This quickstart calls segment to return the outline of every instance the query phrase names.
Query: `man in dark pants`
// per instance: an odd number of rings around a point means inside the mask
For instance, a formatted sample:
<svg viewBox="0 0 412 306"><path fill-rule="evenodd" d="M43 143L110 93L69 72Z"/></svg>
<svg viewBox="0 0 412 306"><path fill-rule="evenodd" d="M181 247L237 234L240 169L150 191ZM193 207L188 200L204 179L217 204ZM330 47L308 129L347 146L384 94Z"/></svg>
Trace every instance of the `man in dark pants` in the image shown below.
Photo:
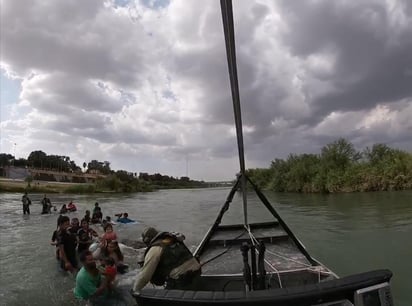
<svg viewBox="0 0 412 306"><path fill-rule="evenodd" d="M52 205L50 199L48 198L47 197L45 193L43 200L41 202L42 206L42 210L41 214L49 214L51 213L51 209Z"/></svg>
<svg viewBox="0 0 412 306"><path fill-rule="evenodd" d="M70 218L66 216L62 216L60 219L60 228L58 236L58 240L57 244L59 248L59 252L61 263L61 269L71 272L76 272L78 268L76 253L77 238L76 235L72 233L68 230L70 226Z"/></svg>
<svg viewBox="0 0 412 306"><path fill-rule="evenodd" d="M30 214L30 208L29 206L31 205L31 201L28 196L27 193L26 191L22 197L23 211L24 216L27 212L27 214Z"/></svg>

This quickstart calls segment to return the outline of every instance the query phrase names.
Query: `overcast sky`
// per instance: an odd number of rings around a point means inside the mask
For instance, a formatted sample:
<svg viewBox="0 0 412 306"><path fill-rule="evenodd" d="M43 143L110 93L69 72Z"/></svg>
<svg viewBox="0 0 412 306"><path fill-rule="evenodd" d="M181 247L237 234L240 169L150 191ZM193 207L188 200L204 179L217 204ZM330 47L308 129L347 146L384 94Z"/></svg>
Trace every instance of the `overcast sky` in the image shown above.
<svg viewBox="0 0 412 306"><path fill-rule="evenodd" d="M165 174L179 177L188 174L192 179L215 180L233 179L239 168L231 98L219 1L183 0L179 1L157 0L136 1L66 0L1 1L1 152L27 158L30 151L41 150L49 154L67 155L79 165L94 159L111 162L112 169ZM359 149L378 143L385 143L392 147L412 151L412 0L314 1L262 1L236 0L234 4L235 31L247 168L268 167L274 158L285 158L290 153L319 153L322 146L344 136Z"/></svg>

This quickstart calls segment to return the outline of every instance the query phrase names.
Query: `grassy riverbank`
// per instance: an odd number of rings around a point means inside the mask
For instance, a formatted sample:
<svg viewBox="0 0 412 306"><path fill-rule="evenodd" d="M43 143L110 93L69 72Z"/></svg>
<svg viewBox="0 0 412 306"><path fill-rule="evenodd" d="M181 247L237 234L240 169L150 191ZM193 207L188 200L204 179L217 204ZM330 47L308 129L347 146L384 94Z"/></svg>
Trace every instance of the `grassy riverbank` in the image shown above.
<svg viewBox="0 0 412 306"><path fill-rule="evenodd" d="M26 191L32 193L88 193L92 193L96 192L94 184L85 184L53 182L39 181L33 181L30 183L20 180L4 179L0 179L0 192L22 192Z"/></svg>
<svg viewBox="0 0 412 306"><path fill-rule="evenodd" d="M205 188L205 185L175 184L168 182L160 182L164 184L152 184L145 182L140 182L136 181L136 185L124 183L112 177L105 179L99 180L95 183L81 183L59 182L35 180L29 183L22 180L16 180L5 178L0 178L0 192L17 192L21 193L26 191L30 193L64 193L81 194L104 193L117 193L140 192L149 192L161 189L176 189L199 188Z"/></svg>

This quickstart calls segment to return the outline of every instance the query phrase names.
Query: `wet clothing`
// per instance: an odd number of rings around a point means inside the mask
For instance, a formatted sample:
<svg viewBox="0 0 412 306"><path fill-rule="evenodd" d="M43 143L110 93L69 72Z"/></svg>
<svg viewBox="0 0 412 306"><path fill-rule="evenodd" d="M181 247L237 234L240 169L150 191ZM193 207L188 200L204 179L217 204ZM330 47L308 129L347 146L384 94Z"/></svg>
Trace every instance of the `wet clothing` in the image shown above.
<svg viewBox="0 0 412 306"><path fill-rule="evenodd" d="M95 224L96 223L101 223L102 219L103 219L103 215L102 215L101 211L96 211L98 212L93 213L91 221L91 223Z"/></svg>
<svg viewBox="0 0 412 306"><path fill-rule="evenodd" d="M82 220L84 220L88 223L92 222L91 221L91 218L89 214L88 216L87 213Z"/></svg>
<svg viewBox="0 0 412 306"><path fill-rule="evenodd" d="M112 280L114 280L116 276L117 272L117 269L115 265L111 266L106 266L105 269L105 275L111 279Z"/></svg>
<svg viewBox="0 0 412 306"><path fill-rule="evenodd" d="M163 285L166 283L169 288L182 289L183 283L191 283L196 277L200 276L201 268L200 264L190 251L184 244L182 240L178 240L175 236L170 233L160 233L153 239L146 252L143 266L134 285L134 291L140 291L149 281L156 285Z"/></svg>
<svg viewBox="0 0 412 306"><path fill-rule="evenodd" d="M89 249L90 246L92 242L94 230L90 229L85 230L82 228L80 228L77 233L78 239L78 248L77 250L79 254L84 251Z"/></svg>
<svg viewBox="0 0 412 306"><path fill-rule="evenodd" d="M51 213L51 206L52 208L51 202L49 198L45 197L41 202L42 206L42 210L41 214L46 214Z"/></svg>
<svg viewBox="0 0 412 306"><path fill-rule="evenodd" d="M78 239L77 235L78 231L80 228L79 226L72 226L68 228L68 231L73 235L76 237L76 242L75 244L77 249L78 243Z"/></svg>
<svg viewBox="0 0 412 306"><path fill-rule="evenodd" d="M63 246L64 251L67 259L75 269L76 268L78 267L76 252L77 240L77 236L69 231L64 231L59 233L58 238L58 247ZM61 266L64 271L65 269L65 263L62 259L61 262Z"/></svg>
<svg viewBox="0 0 412 306"><path fill-rule="evenodd" d="M117 240L117 234L114 232L106 232L102 235L102 239L107 241L108 242L112 241L113 240Z"/></svg>
<svg viewBox="0 0 412 306"><path fill-rule="evenodd" d="M56 243L58 242L58 238L59 232L58 230L55 230L52 235L51 241ZM56 259L59 260L60 260L59 251L58 245L56 245Z"/></svg>
<svg viewBox="0 0 412 306"><path fill-rule="evenodd" d="M117 262L116 268L117 272L121 274L123 274L127 272L129 267L128 265L123 263L124 262L119 262L118 264Z"/></svg>
<svg viewBox="0 0 412 306"><path fill-rule="evenodd" d="M52 235L51 241L53 242L57 242L58 238L59 231L57 230L55 230Z"/></svg>
<svg viewBox="0 0 412 306"><path fill-rule="evenodd" d="M137 221L130 219L126 217L121 217L123 218L119 218L115 221L122 223L133 223Z"/></svg>
<svg viewBox="0 0 412 306"><path fill-rule="evenodd" d="M30 209L29 205L23 205L23 214L27 214L26 213L30 215Z"/></svg>
<svg viewBox="0 0 412 306"><path fill-rule="evenodd" d="M87 305L109 306L118 305L135 305L135 301L130 295L128 289L124 288L112 288L109 293L108 289L101 295L97 296L93 296L97 290L103 280L103 277L99 275L95 277L91 276L83 267L77 275L76 280L76 286L74 290L75 297L80 300L82 304L87 300Z"/></svg>
<svg viewBox="0 0 412 306"><path fill-rule="evenodd" d="M76 298L85 300L89 299L94 295L97 290L97 289L101 284L102 278L100 274L100 273L95 276L91 275L83 266L78 273L76 277L76 285L74 291Z"/></svg>
<svg viewBox="0 0 412 306"><path fill-rule="evenodd" d="M28 194L26 194L22 196L23 212L23 214L30 214L30 208L29 206L31 205L31 201L27 195Z"/></svg>
<svg viewBox="0 0 412 306"><path fill-rule="evenodd" d="M80 226L76 226L76 227L73 226L68 229L72 234L78 235L77 234L80 228Z"/></svg>
<svg viewBox="0 0 412 306"><path fill-rule="evenodd" d="M67 210L70 212L72 212L77 211L77 207L72 203L69 203L67 206Z"/></svg>

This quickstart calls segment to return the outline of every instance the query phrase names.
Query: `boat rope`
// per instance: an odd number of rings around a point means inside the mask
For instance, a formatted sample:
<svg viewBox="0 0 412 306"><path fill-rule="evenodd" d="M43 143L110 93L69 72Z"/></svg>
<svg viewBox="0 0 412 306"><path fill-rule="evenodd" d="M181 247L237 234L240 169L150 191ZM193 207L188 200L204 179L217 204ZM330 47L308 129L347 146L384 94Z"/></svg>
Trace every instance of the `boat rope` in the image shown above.
<svg viewBox="0 0 412 306"><path fill-rule="evenodd" d="M281 271L275 270L276 274L288 272L303 271L309 271L316 272L318 276L318 280L319 284L321 280L321 275L322 273L327 274L331 274L330 272L326 271L320 271L322 270L322 266L314 266L308 265L304 263L297 261L287 257L281 256L278 255L267 251L269 253L273 255L281 257L287 260L291 260L295 262L304 266L306 267L303 269L299 269L287 270ZM269 264L265 258L265 262L268 263L268 264L271 268L273 265Z"/></svg>
<svg viewBox="0 0 412 306"><path fill-rule="evenodd" d="M285 256L285 255L278 252L266 250L266 253L273 255L286 260L291 261L304 266L306 271L307 270L317 272L318 276L318 282L322 281L321 280L321 271L322 267L320 266L315 266L301 262L292 258ZM259 245L260 244L256 237L253 234L250 229L250 226L247 226L246 228L251 239L251 242L253 246ZM272 264L266 259L264 259L264 261L277 275L279 280L279 284L281 288L280 273L285 271L280 271L275 268L273 264ZM256 247L255 251L258 256L259 252Z"/></svg>
<svg viewBox="0 0 412 306"><path fill-rule="evenodd" d="M272 265L265 257L264 261L277 275L280 288L282 288L282 284L281 280L280 273L276 268L274 265ZM246 228L248 232L249 236L251 240L252 245L255 246L260 244L259 242L253 234L250 229L250 226L247 226ZM259 251L256 249L258 248L254 248L256 254L259 256Z"/></svg>
<svg viewBox="0 0 412 306"><path fill-rule="evenodd" d="M308 260L311 264L316 265L318 264L310 255L302 244L291 230L272 206L265 196L260 190L253 182L250 178L247 177L248 181L252 187L255 191L257 195L264 205L278 221L281 226L286 232L300 251Z"/></svg>
<svg viewBox="0 0 412 306"><path fill-rule="evenodd" d="M279 286L281 288L283 288L280 275L280 271L276 269L276 267L270 263L266 258L265 260L264 260L267 265L275 272L278 278Z"/></svg>
<svg viewBox="0 0 412 306"><path fill-rule="evenodd" d="M244 220L244 224L248 225L247 214L247 207L246 184L247 182L245 174L245 167L244 148L243 139L242 122L240 100L236 61L235 38L233 20L232 0L220 0L221 7L222 19L225 39L226 51L231 89L232 98L236 131L240 167L241 181L241 185L243 198Z"/></svg>
<svg viewBox="0 0 412 306"><path fill-rule="evenodd" d="M270 254L286 260L291 261L304 266L307 267L313 267L312 265L305 263L299 261L291 258L284 255L280 255L282 254L274 251L265 251Z"/></svg>
<svg viewBox="0 0 412 306"><path fill-rule="evenodd" d="M280 288L282 288L281 278L280 277L280 273L290 272L299 271L312 271L317 272L318 277L318 281L320 284L321 280L321 271L322 267L320 266L312 266L302 263L293 260L287 257L281 256L283 258L287 260L291 260L298 263L303 265L307 267L303 269L285 270L279 271L279 270L275 268L275 266L266 259L264 259L264 261L276 274L278 278ZM279 255L268 252L274 255L279 256ZM259 256L259 253L256 249L256 252ZM325 272L325 273L330 274L330 273Z"/></svg>
<svg viewBox="0 0 412 306"><path fill-rule="evenodd" d="M248 225L246 226L245 227L246 231L247 231L249 236L251 240L252 245L257 246L255 245L259 245L259 243L252 233L249 225Z"/></svg>
<svg viewBox="0 0 412 306"><path fill-rule="evenodd" d="M291 261L304 266L307 267L313 267L312 265L298 261L292 258L288 257L281 253L273 251L266 250L266 252L273 255L289 261ZM251 239L251 241L253 245L259 244L259 242L256 237L255 237L251 231L249 225L247 228L246 226L249 235Z"/></svg>

